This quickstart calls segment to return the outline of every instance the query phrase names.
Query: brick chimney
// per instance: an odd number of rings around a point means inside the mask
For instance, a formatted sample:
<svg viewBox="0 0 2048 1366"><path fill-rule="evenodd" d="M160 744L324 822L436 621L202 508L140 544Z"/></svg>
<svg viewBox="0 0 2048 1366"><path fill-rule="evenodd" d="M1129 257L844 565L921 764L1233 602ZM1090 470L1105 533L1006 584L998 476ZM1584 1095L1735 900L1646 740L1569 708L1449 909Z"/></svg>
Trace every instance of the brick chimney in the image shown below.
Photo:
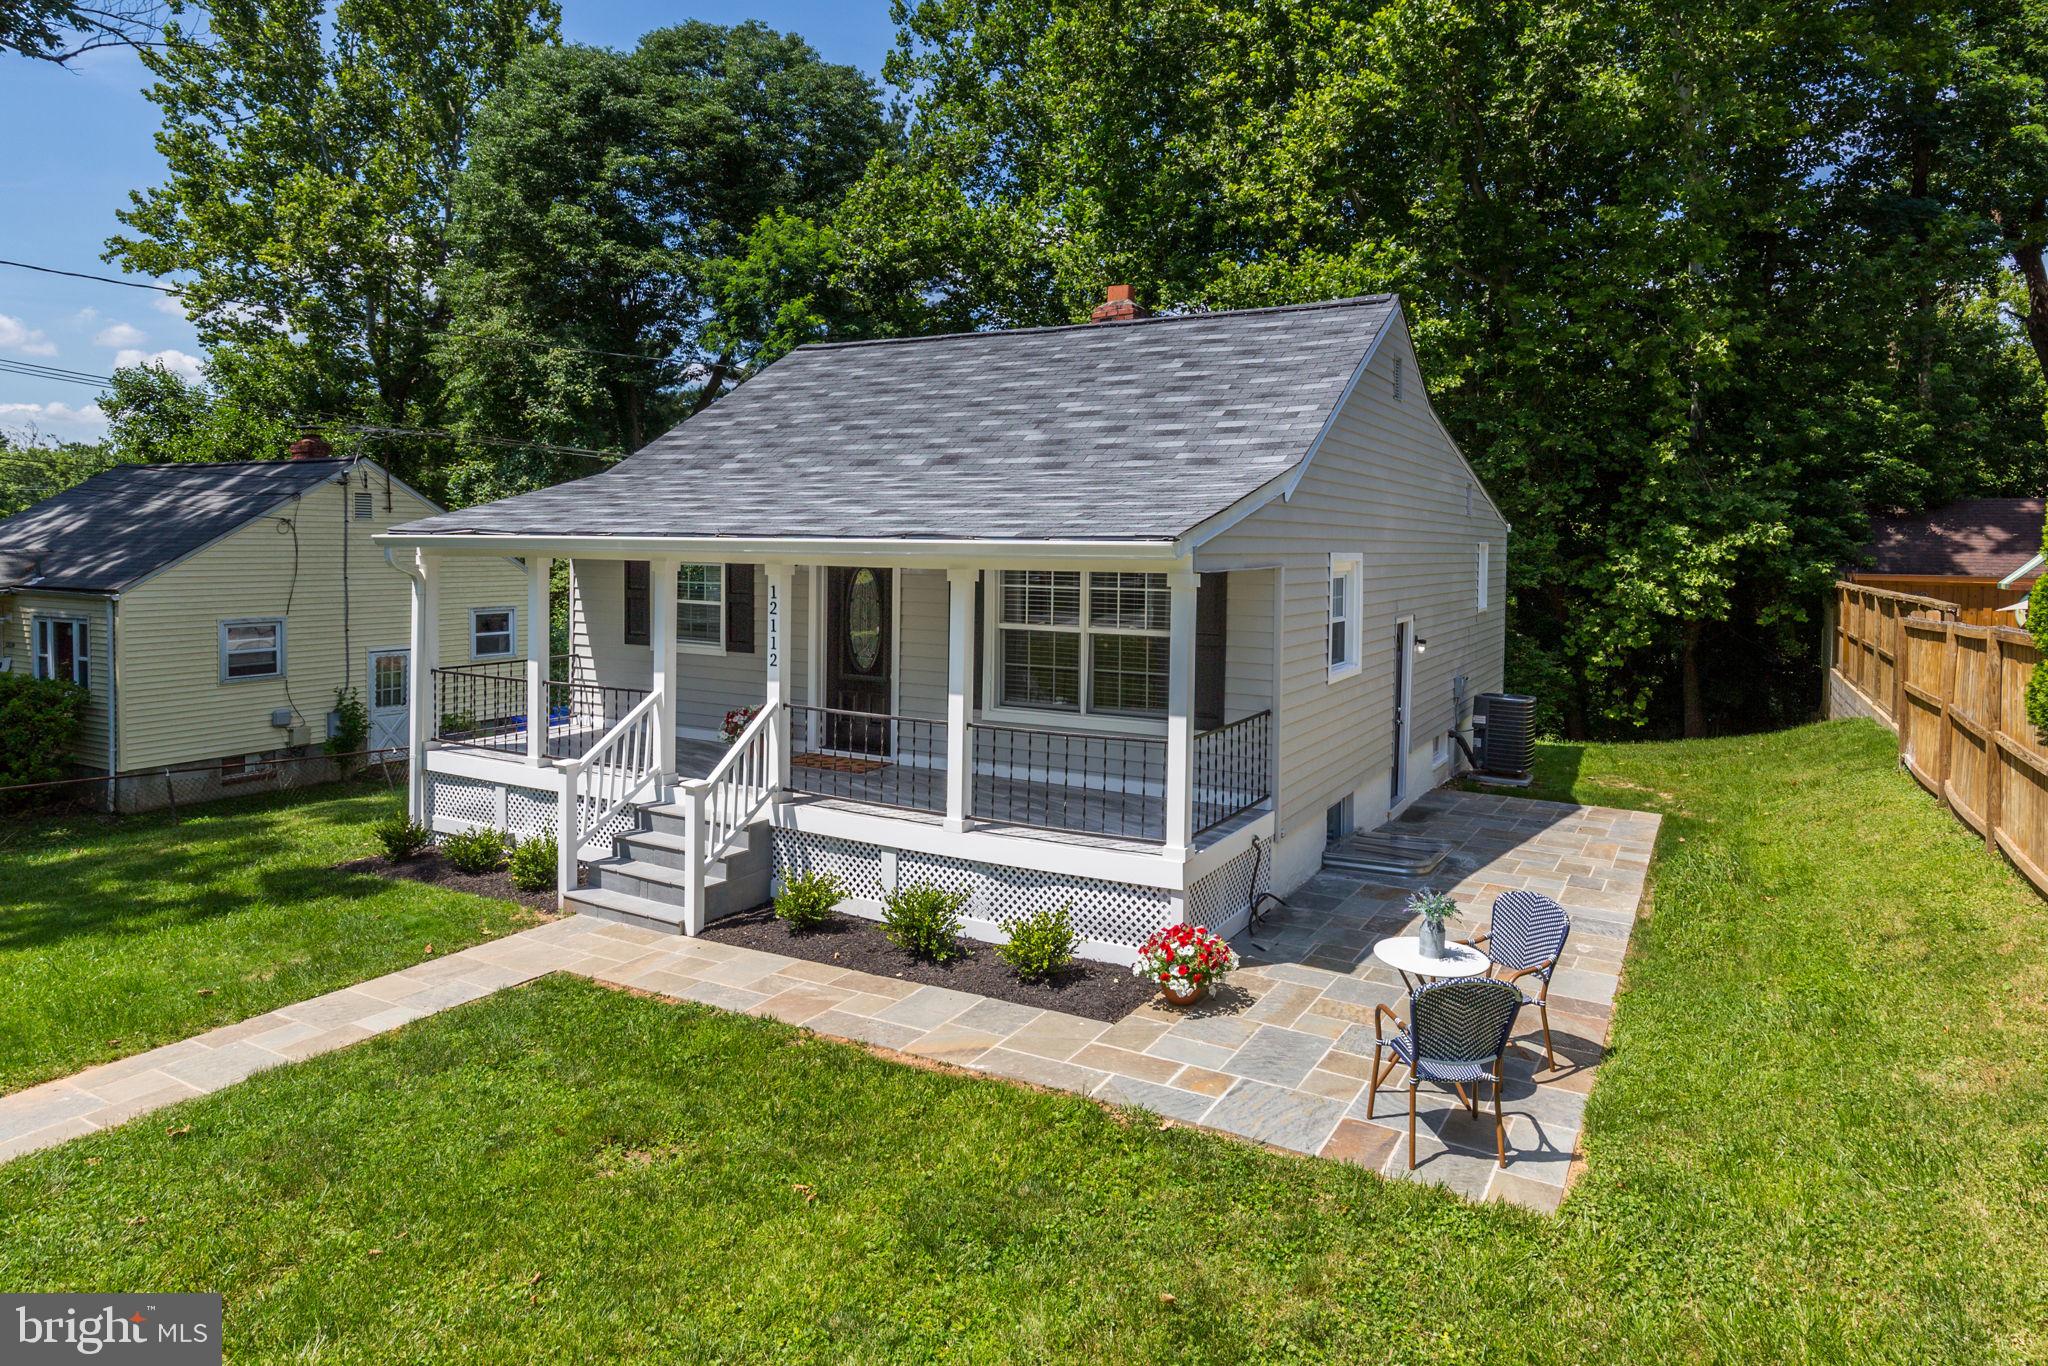
<svg viewBox="0 0 2048 1366"><path fill-rule="evenodd" d="M1135 301L1133 287L1127 284L1107 286L1105 301L1094 308L1090 318L1091 323L1138 320L1149 316L1149 311Z"/></svg>
<svg viewBox="0 0 2048 1366"><path fill-rule="evenodd" d="M302 430L301 437L288 447L287 455L294 460L321 460L329 458L332 454L332 447L313 430L309 428Z"/></svg>

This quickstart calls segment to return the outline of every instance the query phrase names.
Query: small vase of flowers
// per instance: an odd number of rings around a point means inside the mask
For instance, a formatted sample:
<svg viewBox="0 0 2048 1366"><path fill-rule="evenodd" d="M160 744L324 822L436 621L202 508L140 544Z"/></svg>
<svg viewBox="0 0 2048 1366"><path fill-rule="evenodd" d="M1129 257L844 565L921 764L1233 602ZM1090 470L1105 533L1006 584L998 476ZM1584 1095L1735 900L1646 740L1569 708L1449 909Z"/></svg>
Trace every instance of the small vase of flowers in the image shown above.
<svg viewBox="0 0 2048 1366"><path fill-rule="evenodd" d="M1427 888L1411 897L1407 904L1409 914L1420 916L1422 921L1418 933L1421 954L1426 958L1439 959L1446 957L1446 922L1456 911L1456 905L1449 895Z"/></svg>
<svg viewBox="0 0 2048 1366"><path fill-rule="evenodd" d="M729 746L737 741L761 710L761 706L757 704L729 710L725 715L720 733L724 742Z"/></svg>
<svg viewBox="0 0 2048 1366"><path fill-rule="evenodd" d="M1210 986L1239 965L1238 956L1225 939L1203 926L1171 925L1154 932L1140 948L1133 975L1157 981L1169 1004L1185 1008L1201 1000Z"/></svg>

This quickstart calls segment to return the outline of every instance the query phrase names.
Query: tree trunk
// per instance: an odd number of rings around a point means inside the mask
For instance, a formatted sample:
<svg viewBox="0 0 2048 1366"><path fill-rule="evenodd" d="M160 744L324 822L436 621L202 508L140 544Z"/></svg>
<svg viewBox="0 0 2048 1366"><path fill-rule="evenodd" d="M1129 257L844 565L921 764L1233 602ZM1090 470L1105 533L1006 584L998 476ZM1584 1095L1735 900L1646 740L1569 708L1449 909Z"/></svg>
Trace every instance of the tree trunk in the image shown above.
<svg viewBox="0 0 2048 1366"><path fill-rule="evenodd" d="M1702 628L1699 621L1688 621L1683 626L1682 648L1683 733L1686 738L1701 738L1707 733L1699 669L1699 644Z"/></svg>
<svg viewBox="0 0 2048 1366"><path fill-rule="evenodd" d="M2048 262L2044 262L2043 247L2023 245L2013 252L2014 263L2026 285L2028 297L2028 310L2023 320L2026 334L2036 356L2044 377L2048 377Z"/></svg>

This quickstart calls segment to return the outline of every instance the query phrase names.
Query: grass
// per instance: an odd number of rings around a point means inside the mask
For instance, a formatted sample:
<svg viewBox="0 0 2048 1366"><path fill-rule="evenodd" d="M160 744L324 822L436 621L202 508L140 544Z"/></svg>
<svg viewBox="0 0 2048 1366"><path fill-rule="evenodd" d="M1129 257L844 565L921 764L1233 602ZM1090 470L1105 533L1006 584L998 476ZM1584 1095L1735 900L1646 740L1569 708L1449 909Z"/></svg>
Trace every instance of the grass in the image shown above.
<svg viewBox="0 0 2048 1366"><path fill-rule="evenodd" d="M0 1093L179 1039L420 961L429 943L440 952L500 935L535 920L523 907L415 884L333 870L335 864L378 852L369 826L395 802L379 783L221 802L171 815L113 818L91 815L8 822L0 846Z"/></svg>
<svg viewBox="0 0 2048 1366"><path fill-rule="evenodd" d="M230 1357L240 1360L816 1359L1973 1361L2048 1357L2048 1294L2037 1271L2048 1227L2048 1006L2048 909L1893 766L1890 737L1856 721L1730 741L1544 749L1542 792L1665 811L1650 913L1638 927L1609 1057L1588 1108L1588 1170L1555 1220L1212 1138L1067 1098L891 1063L775 1025L551 978L128 1125L0 1166L0 1286L223 1290Z"/></svg>

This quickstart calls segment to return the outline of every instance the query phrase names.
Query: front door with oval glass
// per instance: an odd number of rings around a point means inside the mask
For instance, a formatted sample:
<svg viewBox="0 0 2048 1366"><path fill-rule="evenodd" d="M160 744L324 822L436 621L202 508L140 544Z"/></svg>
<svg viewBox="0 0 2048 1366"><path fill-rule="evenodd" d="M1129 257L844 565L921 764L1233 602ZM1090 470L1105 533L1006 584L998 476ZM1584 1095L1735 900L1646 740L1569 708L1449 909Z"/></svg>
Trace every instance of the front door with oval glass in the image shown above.
<svg viewBox="0 0 2048 1366"><path fill-rule="evenodd" d="M835 567L828 571L824 692L827 707L834 713L827 722L828 748L854 753L885 754L889 753L893 641L891 570Z"/></svg>

